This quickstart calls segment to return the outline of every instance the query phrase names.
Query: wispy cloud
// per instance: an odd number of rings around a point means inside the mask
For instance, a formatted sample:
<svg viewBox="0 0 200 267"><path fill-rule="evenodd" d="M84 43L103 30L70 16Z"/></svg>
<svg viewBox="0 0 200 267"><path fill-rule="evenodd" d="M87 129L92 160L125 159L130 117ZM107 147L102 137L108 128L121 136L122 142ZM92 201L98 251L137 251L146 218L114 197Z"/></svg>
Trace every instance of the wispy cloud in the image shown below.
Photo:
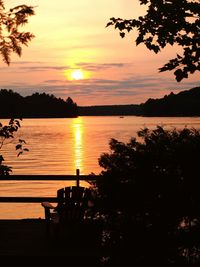
<svg viewBox="0 0 200 267"><path fill-rule="evenodd" d="M77 66L84 69L84 70L91 71L96 71L105 70L113 68L122 68L127 66L127 64L125 63L104 63L100 64L88 63L81 63L77 64Z"/></svg>
<svg viewBox="0 0 200 267"><path fill-rule="evenodd" d="M116 68L122 68L127 67L128 63L105 63L101 64L87 63L79 63L72 67L69 65L62 65L60 66L46 63L38 62L24 61L26 62L13 62L11 67L10 69L11 71L16 69L17 72L36 72L41 71L39 72L53 70L57 71L70 70L80 68L87 71L99 71L111 69ZM1 67L0 66L0 70L3 71L7 71L9 70L5 68L5 66Z"/></svg>
<svg viewBox="0 0 200 267"><path fill-rule="evenodd" d="M12 64L13 65L20 65L35 64L44 64L44 62L38 61L15 61L17 62L13 61Z"/></svg>
<svg viewBox="0 0 200 267"><path fill-rule="evenodd" d="M31 66L21 67L20 70L27 71L32 71L30 72L37 71L44 71L52 70L56 70L60 71L61 70L65 70L70 67L66 66L46 66L40 65L42 66Z"/></svg>

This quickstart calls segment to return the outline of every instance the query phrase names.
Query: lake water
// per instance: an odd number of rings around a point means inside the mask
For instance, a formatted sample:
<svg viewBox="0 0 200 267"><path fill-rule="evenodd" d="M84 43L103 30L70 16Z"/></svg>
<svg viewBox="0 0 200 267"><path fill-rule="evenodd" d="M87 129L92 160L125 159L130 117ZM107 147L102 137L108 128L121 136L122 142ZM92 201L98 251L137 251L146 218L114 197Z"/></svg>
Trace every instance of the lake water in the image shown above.
<svg viewBox="0 0 200 267"><path fill-rule="evenodd" d="M5 160L5 164L13 167L13 174L75 174L78 167L81 174L100 173L101 169L98 164L98 159L101 154L109 151L109 139L115 138L121 141L127 141L132 137L137 135L137 131L145 127L152 129L157 125L163 125L167 128L173 128L194 127L200 130L200 117L148 117L126 116L122 118L118 116L108 116L104 117L85 117L61 119L23 119L20 130L17 134L16 139L4 146L1 150ZM0 196L55 196L57 189L70 183L68 182L60 182L32 181L26 182L8 181L10 182L0 181ZM5 218L30 218L44 217L43 208L39 204L28 204L0 203L0 219ZM14 144L18 138L25 139L29 151L17 158ZM0 120L4 123L8 122L5 120Z"/></svg>

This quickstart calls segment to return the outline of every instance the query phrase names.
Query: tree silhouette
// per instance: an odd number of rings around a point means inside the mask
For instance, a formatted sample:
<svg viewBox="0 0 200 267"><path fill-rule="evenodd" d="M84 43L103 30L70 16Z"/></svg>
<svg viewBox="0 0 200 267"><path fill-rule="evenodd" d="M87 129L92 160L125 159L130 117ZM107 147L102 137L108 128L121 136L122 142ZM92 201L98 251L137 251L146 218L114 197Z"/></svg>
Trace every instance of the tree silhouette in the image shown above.
<svg viewBox="0 0 200 267"><path fill-rule="evenodd" d="M199 265L200 261L200 221L199 204L200 200L199 187L199 168L200 132L194 129L185 128L181 130L173 129L168 131L161 126L157 126L153 131L146 128L138 132L138 139L132 138L127 144L114 139L110 140L110 152L102 154L99 160L99 165L105 169L101 174L101 178L97 180L97 187L100 200L98 217L104 218L105 224L104 238L105 244L109 249L107 255L110 260L110 266L145 266L149 265L158 266L185 266L189 262Z"/></svg>
<svg viewBox="0 0 200 267"><path fill-rule="evenodd" d="M125 37L126 33L131 31L136 27L138 34L136 41L136 45L144 43L146 47L156 53L160 52L167 45L172 45L176 44L182 48L182 55L177 54L175 58L172 59L158 70L161 72L175 70L174 75L179 83L183 78L187 78L188 74L192 74L196 71L200 71L200 0L192 0L194 1L186 0L139 0L141 5L147 5L147 13L143 16L139 16L138 19L131 19L111 18L107 25L108 26L112 25L120 31L120 37Z"/></svg>
<svg viewBox="0 0 200 267"><path fill-rule="evenodd" d="M11 53L15 53L19 56L21 56L22 52L22 45L28 46L28 43L33 39L34 35L29 32L23 32L19 30L20 27L25 25L28 21L28 17L34 15L34 9L32 6L22 5L17 6L13 8L12 8L8 11L5 10L4 1L0 0L0 53L2 58L5 63L9 65L11 61Z"/></svg>
<svg viewBox="0 0 200 267"><path fill-rule="evenodd" d="M27 46L29 42L33 39L34 35L29 32L21 32L18 27L24 26L28 21L28 17L34 15L34 7L25 5L20 5L10 9L9 11L5 11L4 1L0 0L0 54L4 62L9 65L11 61L11 53L15 53L20 57L22 53L22 45ZM15 134L21 126L20 125L20 119L10 119L8 125L4 125L0 122L0 149L5 145L5 141L9 139L13 139ZM8 166L3 164L4 159L2 154L0 157L0 175L8 175L12 172L12 168ZM19 151L18 156L24 152L29 150L27 148L23 148L24 140L20 139L17 144L15 148Z"/></svg>
<svg viewBox="0 0 200 267"><path fill-rule="evenodd" d="M0 89L0 118L41 118L41 117L45 118L74 117L78 117L78 110L77 105L70 97L66 101L60 98L56 98L53 94L50 95L45 93L39 93L37 92L29 96L24 97L14 91L5 89Z"/></svg>

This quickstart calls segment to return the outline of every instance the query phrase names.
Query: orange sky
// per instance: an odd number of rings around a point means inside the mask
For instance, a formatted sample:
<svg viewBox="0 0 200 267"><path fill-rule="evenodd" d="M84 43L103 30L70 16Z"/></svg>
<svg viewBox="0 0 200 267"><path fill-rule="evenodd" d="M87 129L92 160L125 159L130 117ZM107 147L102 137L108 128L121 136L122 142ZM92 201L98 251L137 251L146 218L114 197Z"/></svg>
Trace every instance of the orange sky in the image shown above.
<svg viewBox="0 0 200 267"><path fill-rule="evenodd" d="M31 17L26 29L32 32L36 36L30 44L28 48L24 47L21 59L13 55L11 64L8 68L2 61L0 64L1 73L0 78L0 88L5 88L12 89L22 95L30 95L35 92L45 92L65 99L69 96L79 105L124 104L132 104L144 102L149 98L159 98L173 91L174 93L197 86L199 86L199 75L195 74L180 83L177 83L172 72L158 73L158 68L164 65L168 60L176 55L177 48L170 47L158 55L151 53L142 45L136 47L134 42L136 33L134 32L124 39L120 38L118 32L111 28L104 28L110 17L134 18L144 13L144 8L139 5L139 1L135 0L79 0L73 1L59 0L55 1L49 0L6 0L6 6L9 8L20 4L35 5L36 16ZM81 70L83 76L80 80L71 74L76 69Z"/></svg>

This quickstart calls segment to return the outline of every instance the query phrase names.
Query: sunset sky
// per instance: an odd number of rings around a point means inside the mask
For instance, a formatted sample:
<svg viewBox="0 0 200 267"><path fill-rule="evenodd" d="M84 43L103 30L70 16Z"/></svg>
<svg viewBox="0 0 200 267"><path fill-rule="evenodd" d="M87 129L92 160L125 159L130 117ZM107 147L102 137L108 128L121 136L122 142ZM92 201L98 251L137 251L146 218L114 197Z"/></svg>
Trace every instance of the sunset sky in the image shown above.
<svg viewBox="0 0 200 267"><path fill-rule="evenodd" d="M12 62L9 67L1 61L0 64L1 71L0 80L0 88L12 89L24 96L37 92L41 93L45 92L65 99L70 96L78 105L133 104L145 102L149 98L158 98L170 93L172 91L176 93L199 85L199 73L194 75L180 83L176 83L173 72L158 73L158 68L164 65L170 59L176 56L177 47L170 47L158 55L156 55L149 51L142 45L136 46L134 41L137 32L132 32L128 37L123 39L119 36L118 32L111 27L105 28L110 17L132 18L136 18L144 13L144 7L139 6L139 1L135 0L79 0L73 1L59 0L55 1L51 0L6 0L5 2L7 9L20 4L24 4L36 6L35 10L36 15L30 18L29 23L25 29L31 32L36 36L28 46L23 49L22 57L12 56Z"/></svg>

